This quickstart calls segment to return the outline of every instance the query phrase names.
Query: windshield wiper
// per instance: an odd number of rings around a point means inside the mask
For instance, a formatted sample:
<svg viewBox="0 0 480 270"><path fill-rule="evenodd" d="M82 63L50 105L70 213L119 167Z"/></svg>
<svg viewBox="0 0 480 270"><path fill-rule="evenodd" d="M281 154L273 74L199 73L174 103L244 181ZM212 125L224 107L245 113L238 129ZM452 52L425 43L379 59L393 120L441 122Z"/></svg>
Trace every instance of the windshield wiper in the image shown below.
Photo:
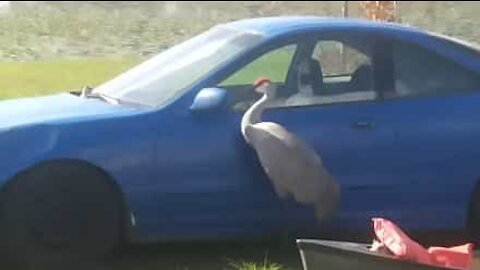
<svg viewBox="0 0 480 270"><path fill-rule="evenodd" d="M111 97L109 97L99 93L93 93L93 88L89 86L84 86L81 90L80 97L87 98L95 98L103 100L108 103L114 104L118 104L120 103L119 100Z"/></svg>
<svg viewBox="0 0 480 270"><path fill-rule="evenodd" d="M85 98L89 97L90 94L91 96L93 89L93 88L87 85L83 87L82 88L80 93L80 97L84 97Z"/></svg>

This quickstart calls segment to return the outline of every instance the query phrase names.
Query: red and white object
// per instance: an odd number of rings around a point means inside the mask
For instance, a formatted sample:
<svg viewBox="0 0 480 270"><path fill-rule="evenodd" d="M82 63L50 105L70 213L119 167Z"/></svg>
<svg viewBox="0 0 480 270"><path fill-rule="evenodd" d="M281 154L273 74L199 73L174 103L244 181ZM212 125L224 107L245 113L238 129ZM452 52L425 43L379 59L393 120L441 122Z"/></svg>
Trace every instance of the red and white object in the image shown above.
<svg viewBox="0 0 480 270"><path fill-rule="evenodd" d="M474 245L470 243L464 245L451 247L431 247L427 249L407 236L399 227L389 220L382 218L372 218L375 235L377 238L375 248L378 250L380 246L384 247L395 256L400 259L411 261L419 263L450 268L467 270L471 268L473 257L473 251Z"/></svg>

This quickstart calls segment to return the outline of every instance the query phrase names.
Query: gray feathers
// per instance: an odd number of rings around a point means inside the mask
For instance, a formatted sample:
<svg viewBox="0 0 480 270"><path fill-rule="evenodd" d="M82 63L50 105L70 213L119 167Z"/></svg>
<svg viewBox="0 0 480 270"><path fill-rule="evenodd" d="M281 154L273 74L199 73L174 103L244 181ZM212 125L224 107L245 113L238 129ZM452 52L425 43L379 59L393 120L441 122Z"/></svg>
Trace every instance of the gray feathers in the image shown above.
<svg viewBox="0 0 480 270"><path fill-rule="evenodd" d="M290 195L298 202L305 205L311 205L315 207L317 218L321 220L329 219L337 210L340 199L340 191L338 185L330 174L322 164L321 157L304 142L280 125L272 122L261 122L261 115L269 99L265 94L261 99L250 108L245 114L242 120L242 133L246 141L255 149L263 168L271 181L278 196L284 200Z"/></svg>

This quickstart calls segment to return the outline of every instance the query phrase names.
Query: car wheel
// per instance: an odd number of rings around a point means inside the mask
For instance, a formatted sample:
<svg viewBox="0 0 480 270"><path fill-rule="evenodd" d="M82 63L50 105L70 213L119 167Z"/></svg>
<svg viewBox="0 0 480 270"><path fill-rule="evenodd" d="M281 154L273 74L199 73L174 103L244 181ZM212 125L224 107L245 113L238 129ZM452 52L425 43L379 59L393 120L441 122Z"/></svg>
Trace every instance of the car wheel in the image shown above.
<svg viewBox="0 0 480 270"><path fill-rule="evenodd" d="M34 264L36 270L39 265L46 265L47 269L57 264L83 262L99 259L110 252L119 243L121 235L122 208L112 184L99 171L74 164L43 164L21 174L8 185L2 194L0 215L1 237L2 244L9 259L15 263L29 268Z"/></svg>

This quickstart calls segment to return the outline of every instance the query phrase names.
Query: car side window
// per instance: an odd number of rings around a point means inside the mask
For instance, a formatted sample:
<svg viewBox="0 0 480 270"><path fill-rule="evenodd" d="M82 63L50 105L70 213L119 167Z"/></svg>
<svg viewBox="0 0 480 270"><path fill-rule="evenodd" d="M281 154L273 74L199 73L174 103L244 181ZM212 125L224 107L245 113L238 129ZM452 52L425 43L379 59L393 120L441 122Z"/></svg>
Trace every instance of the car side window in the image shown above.
<svg viewBox="0 0 480 270"><path fill-rule="evenodd" d="M375 100L376 96L373 80L373 63L372 59L373 45L373 40L353 38L349 39L346 38L341 40L321 40L317 42L310 56L300 61L298 68L298 76L297 93L293 95L286 101L285 106L304 106Z"/></svg>
<svg viewBox="0 0 480 270"><path fill-rule="evenodd" d="M290 44L270 51L257 58L242 68L231 75L217 86L229 90L231 98L232 106L235 111L241 111L245 110L259 98L259 94L253 91L252 86L256 79L260 77L267 77L280 88L285 87L287 76L294 56L297 48L297 44ZM281 102L281 98L278 98L279 102Z"/></svg>
<svg viewBox="0 0 480 270"><path fill-rule="evenodd" d="M369 57L357 50L339 41L327 40L323 41L319 41L316 45L311 57L321 62L323 67L323 74L324 78L353 74L360 66L365 64L372 65Z"/></svg>
<svg viewBox="0 0 480 270"><path fill-rule="evenodd" d="M392 46L393 72L394 84L394 91L386 92L385 98L406 97L445 94L464 91L477 90L480 88L479 79L478 75L472 73L464 69L455 63L447 59L427 50L411 44L400 42L394 42Z"/></svg>
<svg viewBox="0 0 480 270"><path fill-rule="evenodd" d="M289 46L282 47L269 52L261 56L230 76L219 85L223 87L242 85L251 85L259 76L259 75L268 77L273 83L285 83L286 77L294 54L296 49L296 45L287 45Z"/></svg>

